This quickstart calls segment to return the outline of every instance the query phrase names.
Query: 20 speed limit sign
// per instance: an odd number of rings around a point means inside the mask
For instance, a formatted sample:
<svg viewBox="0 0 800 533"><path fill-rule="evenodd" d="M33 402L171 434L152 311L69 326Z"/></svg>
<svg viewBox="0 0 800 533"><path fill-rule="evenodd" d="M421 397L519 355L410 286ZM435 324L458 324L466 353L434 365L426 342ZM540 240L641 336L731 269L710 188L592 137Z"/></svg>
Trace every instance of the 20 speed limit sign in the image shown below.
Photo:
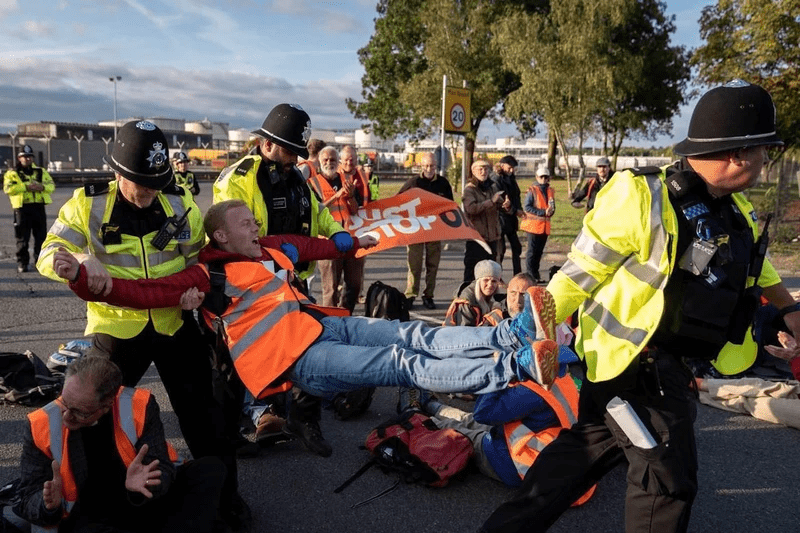
<svg viewBox="0 0 800 533"><path fill-rule="evenodd" d="M470 129L470 89L451 87L447 87L445 93L445 104L444 109L446 114L444 118L445 126L446 133L467 134Z"/></svg>
<svg viewBox="0 0 800 533"><path fill-rule="evenodd" d="M450 111L450 120L452 124L456 129L460 129L464 126L466 118L466 112L464 108L461 104L456 103L452 107Z"/></svg>

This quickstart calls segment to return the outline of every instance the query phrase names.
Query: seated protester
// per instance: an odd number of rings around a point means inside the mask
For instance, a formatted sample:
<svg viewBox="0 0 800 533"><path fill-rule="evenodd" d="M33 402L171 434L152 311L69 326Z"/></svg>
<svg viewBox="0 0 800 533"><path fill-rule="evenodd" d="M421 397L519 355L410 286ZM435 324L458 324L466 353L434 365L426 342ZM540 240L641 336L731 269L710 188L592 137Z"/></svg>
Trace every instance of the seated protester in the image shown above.
<svg viewBox="0 0 800 533"><path fill-rule="evenodd" d="M543 289L529 291L524 311L512 320L504 320L495 328L433 328L418 320L401 323L350 316L334 316L345 310L314 305L291 285L293 264L285 254L263 245L283 241L282 250L300 261L319 259L307 250L322 252L332 242L292 235L279 235L260 239L253 214L242 201L232 200L213 205L205 215L204 226L211 243L201 250L198 264L165 278L132 280L114 279L109 294L92 294L88 287L86 269L66 250L54 254L54 269L61 277L71 280L70 286L81 298L147 308L181 305L185 308L200 305L204 319L224 329L224 337L241 381L257 397L262 397L291 382L311 394L325 398L369 386L407 386L439 392L468 392L485 393L499 390L518 380L531 378L548 387L556 379L558 349L552 320L555 310L550 294ZM212 293L207 263L224 264L224 294ZM374 238L364 237L362 244L374 244Z"/></svg>
<svg viewBox="0 0 800 533"><path fill-rule="evenodd" d="M554 438L563 427L568 427L576 421L578 409L578 390L576 383L567 370L567 365L578 361L577 356L566 347L561 347L559 355L559 377L549 392L527 379L503 390L478 396L472 414L442 403L420 391L417 404L410 404L429 414L434 423L440 428L451 428L467 436L473 444L474 458L480 472L509 486L516 487L520 485L531 464L536 460L540 450Z"/></svg>
<svg viewBox="0 0 800 533"><path fill-rule="evenodd" d="M103 531L146 532L156 531L173 532L178 531L213 532L226 468L218 458L209 456L176 466L177 455L166 440L156 401L148 390L121 386L123 374L115 364L102 356L84 356L67 366L62 395L55 401L29 414L22 450L19 501L14 508L15 514L35 525L56 529L60 532Z"/></svg>
<svg viewBox="0 0 800 533"><path fill-rule="evenodd" d="M503 307L496 297L497 290L502 283L502 266L492 260L486 259L477 263L474 269L475 279L460 291L448 309L443 326L479 326L483 325L492 326L496 325L507 316L503 317Z"/></svg>

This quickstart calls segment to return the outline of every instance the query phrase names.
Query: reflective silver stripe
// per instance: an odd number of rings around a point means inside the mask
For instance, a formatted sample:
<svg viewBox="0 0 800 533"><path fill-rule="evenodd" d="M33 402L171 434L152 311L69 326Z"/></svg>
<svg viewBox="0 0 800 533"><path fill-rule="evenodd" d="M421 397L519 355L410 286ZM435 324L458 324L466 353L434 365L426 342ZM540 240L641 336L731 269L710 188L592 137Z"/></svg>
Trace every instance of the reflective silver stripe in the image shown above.
<svg viewBox="0 0 800 533"><path fill-rule="evenodd" d="M639 280L657 290L663 288L667 281L667 275L659 271L659 263L666 251L667 241L667 233L662 220L663 199L662 197L663 183L659 176L645 175L645 180L650 190L651 198L650 221L651 237L647 263L641 264L631 255L622 267Z"/></svg>
<svg viewBox="0 0 800 533"><path fill-rule="evenodd" d="M63 433L62 414L61 407L53 401L42 408L48 417L50 443L50 447L53 459L62 464L63 454Z"/></svg>
<svg viewBox="0 0 800 533"><path fill-rule="evenodd" d="M607 247L590 236L581 230L573 244L579 251L593 259L605 265L612 267L622 264L626 257Z"/></svg>
<svg viewBox="0 0 800 533"><path fill-rule="evenodd" d="M87 244L86 236L66 225L59 220L56 220L52 225L49 232L59 238L66 241L80 249L84 249Z"/></svg>
<svg viewBox="0 0 800 533"><path fill-rule="evenodd" d="M525 446L540 453L546 446L528 427L520 423L509 436L507 443L512 460L517 471L522 478L530 467L530 465L517 459L518 455L515 451L519 448L518 443L523 440L526 441Z"/></svg>
<svg viewBox="0 0 800 533"><path fill-rule="evenodd" d="M96 253L94 254L98 260L106 266L117 266L123 268L141 268L141 261L139 256L129 254L115 253L110 254L103 251L102 253Z"/></svg>
<svg viewBox="0 0 800 533"><path fill-rule="evenodd" d="M571 260L567 260L558 272L566 275L570 279L580 288L586 292L591 294L596 288L601 283Z"/></svg>
<svg viewBox="0 0 800 533"><path fill-rule="evenodd" d="M643 343L647 336L647 331L639 328L632 328L622 325L615 316L598 302L591 299L584 312L593 319L606 331L610 334L618 338L627 340L635 345L639 345Z"/></svg>
<svg viewBox="0 0 800 533"><path fill-rule="evenodd" d="M132 403L135 389L126 387L120 393L118 398L119 420L120 425L123 431L129 440L131 444L135 444L138 440L138 436L135 428Z"/></svg>
<svg viewBox="0 0 800 533"><path fill-rule="evenodd" d="M163 250L165 251L158 251L154 253L148 255L148 265L152 267L152 266L156 266L161 265L174 260L181 257L181 251L177 248L171 251Z"/></svg>
<svg viewBox="0 0 800 533"><path fill-rule="evenodd" d="M284 301L272 309L271 312L262 318L257 322L255 327L251 328L239 341L234 344L231 350L231 356L234 361L246 350L252 346L265 334L271 329L286 315L294 311L298 311L300 307L297 301Z"/></svg>
<svg viewBox="0 0 800 533"><path fill-rule="evenodd" d="M563 394L562 390L559 386L555 386L550 391L556 400L561 406L567 417L569 423L564 427L569 427L577 421L576 414L573 409L568 400Z"/></svg>
<svg viewBox="0 0 800 533"><path fill-rule="evenodd" d="M248 348L256 342L288 313L299 309L299 303L293 300L283 302L258 321L248 332L231 347L231 355L234 361ZM280 289L285 281L277 277L273 278L256 292L249 289L241 289L226 280L225 294L233 298L242 298L236 306L242 309L241 313L246 313L253 304L260 299Z"/></svg>
<svg viewBox="0 0 800 533"><path fill-rule="evenodd" d="M98 197L90 197L91 203L88 225L89 237L91 240L91 250L94 255L98 256L105 255L106 250L101 238L101 229L106 207L106 195Z"/></svg>
<svg viewBox="0 0 800 533"><path fill-rule="evenodd" d="M179 243L178 248L180 255L185 257L189 257L196 254L205 244L203 240L198 241L193 243L187 244L183 244Z"/></svg>
<svg viewBox="0 0 800 533"><path fill-rule="evenodd" d="M183 216L186 210L182 200L182 196L169 194L164 194L163 197L166 198L172 209L174 214L179 218Z"/></svg>

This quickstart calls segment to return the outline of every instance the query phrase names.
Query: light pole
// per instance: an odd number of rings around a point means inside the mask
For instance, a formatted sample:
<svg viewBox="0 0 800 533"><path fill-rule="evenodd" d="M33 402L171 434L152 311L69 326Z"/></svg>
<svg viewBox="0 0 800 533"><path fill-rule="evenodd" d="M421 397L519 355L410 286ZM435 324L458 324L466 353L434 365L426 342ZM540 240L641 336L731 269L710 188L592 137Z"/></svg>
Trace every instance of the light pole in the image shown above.
<svg viewBox="0 0 800 533"><path fill-rule="evenodd" d="M113 109L114 113L114 139L116 142L117 130L117 82L121 80L121 76L113 76L108 78L114 85L114 105Z"/></svg>

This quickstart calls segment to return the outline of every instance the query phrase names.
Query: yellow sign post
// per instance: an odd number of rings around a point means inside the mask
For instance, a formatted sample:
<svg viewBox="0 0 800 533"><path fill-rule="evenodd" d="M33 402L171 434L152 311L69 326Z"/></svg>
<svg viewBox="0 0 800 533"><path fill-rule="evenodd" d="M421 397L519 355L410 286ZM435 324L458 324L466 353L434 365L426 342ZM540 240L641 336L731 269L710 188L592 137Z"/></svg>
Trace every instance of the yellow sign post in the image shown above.
<svg viewBox="0 0 800 533"><path fill-rule="evenodd" d="M453 134L465 134L469 132L471 127L470 116L470 90L464 88L446 87L444 107L444 128L445 132Z"/></svg>

